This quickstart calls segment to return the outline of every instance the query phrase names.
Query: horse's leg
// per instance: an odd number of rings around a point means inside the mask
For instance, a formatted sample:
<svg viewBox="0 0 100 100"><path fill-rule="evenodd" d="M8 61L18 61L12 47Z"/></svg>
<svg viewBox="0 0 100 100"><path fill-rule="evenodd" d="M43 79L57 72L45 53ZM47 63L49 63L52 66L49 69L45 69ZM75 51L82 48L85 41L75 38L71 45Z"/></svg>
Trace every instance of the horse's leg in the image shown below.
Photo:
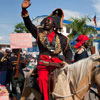
<svg viewBox="0 0 100 100"><path fill-rule="evenodd" d="M30 87L26 87L27 83L28 82L31 75L33 71L33 69L31 70L26 74L26 78L24 83L24 87L22 93L21 99L19 100L27 100L27 99L32 92L32 88Z"/></svg>
<svg viewBox="0 0 100 100"><path fill-rule="evenodd" d="M23 92L20 100L27 100L27 99L32 92L32 89L31 91L32 88L24 88L24 91Z"/></svg>
<svg viewBox="0 0 100 100"><path fill-rule="evenodd" d="M20 100L27 100L27 99L30 95L32 92L34 95L34 96L33 100L41 100L42 95L35 89L34 89L30 87L28 88L24 88L24 91L23 92Z"/></svg>
<svg viewBox="0 0 100 100"><path fill-rule="evenodd" d="M33 88L32 89L32 93L33 93L35 98L32 100L41 100L42 96L40 92Z"/></svg>

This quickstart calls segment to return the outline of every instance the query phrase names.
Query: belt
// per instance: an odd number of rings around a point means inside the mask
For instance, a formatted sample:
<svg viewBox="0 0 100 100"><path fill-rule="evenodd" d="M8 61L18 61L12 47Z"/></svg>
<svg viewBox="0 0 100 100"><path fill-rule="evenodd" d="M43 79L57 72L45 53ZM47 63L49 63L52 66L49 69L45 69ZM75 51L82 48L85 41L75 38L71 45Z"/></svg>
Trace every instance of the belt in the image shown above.
<svg viewBox="0 0 100 100"><path fill-rule="evenodd" d="M55 66L56 68L60 68L64 67L64 64L63 63L59 63L49 62L41 60L39 61L43 63L43 65L48 66Z"/></svg>
<svg viewBox="0 0 100 100"><path fill-rule="evenodd" d="M43 52L39 54L41 55L45 55L53 57L58 57L58 55L56 54L51 54L47 52Z"/></svg>
<svg viewBox="0 0 100 100"><path fill-rule="evenodd" d="M53 55L41 54L42 55L48 56L50 58L48 59L54 58L58 58L59 56L57 55Z"/></svg>

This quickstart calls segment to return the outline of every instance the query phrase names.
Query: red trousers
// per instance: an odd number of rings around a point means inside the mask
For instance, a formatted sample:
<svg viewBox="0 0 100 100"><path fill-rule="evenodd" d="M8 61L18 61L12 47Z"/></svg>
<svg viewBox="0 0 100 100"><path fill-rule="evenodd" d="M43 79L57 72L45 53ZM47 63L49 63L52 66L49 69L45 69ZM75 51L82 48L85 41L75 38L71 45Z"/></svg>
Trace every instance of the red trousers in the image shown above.
<svg viewBox="0 0 100 100"><path fill-rule="evenodd" d="M38 70L38 81L37 79L40 90L44 97L44 100L48 100L48 88L47 84L48 80L48 74L49 74L51 70L55 69L55 66L46 66L42 65L43 63L39 61L39 64L37 68ZM63 61L56 57L53 57L45 55L40 55L40 60L47 61L48 62L52 62L59 63L57 62L61 63Z"/></svg>

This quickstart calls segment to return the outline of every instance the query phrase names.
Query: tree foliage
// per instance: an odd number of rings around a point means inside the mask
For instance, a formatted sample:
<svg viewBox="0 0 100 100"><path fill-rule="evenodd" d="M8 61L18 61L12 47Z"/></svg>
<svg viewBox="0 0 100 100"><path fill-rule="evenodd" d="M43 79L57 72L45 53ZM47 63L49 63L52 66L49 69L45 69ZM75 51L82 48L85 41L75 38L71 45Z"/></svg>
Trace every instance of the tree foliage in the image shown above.
<svg viewBox="0 0 100 100"><path fill-rule="evenodd" d="M66 27L68 27L72 28L72 32L69 36L70 40L71 40L77 35L82 35L80 34L88 35L93 34L97 34L97 30L95 29L91 26L87 25L87 22L90 22L90 19L86 17L82 17L84 18L72 18L71 17L72 23L67 25Z"/></svg>
<svg viewBox="0 0 100 100"><path fill-rule="evenodd" d="M19 33L29 33L28 29L26 28L23 22L21 22L15 25L15 27L14 32Z"/></svg>

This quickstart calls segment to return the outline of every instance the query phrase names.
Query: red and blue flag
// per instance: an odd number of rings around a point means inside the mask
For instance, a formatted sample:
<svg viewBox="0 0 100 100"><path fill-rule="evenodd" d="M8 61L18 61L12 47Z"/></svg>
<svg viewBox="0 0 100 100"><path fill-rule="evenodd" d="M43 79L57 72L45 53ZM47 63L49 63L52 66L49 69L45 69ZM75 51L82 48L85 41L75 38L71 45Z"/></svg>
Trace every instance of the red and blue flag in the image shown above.
<svg viewBox="0 0 100 100"><path fill-rule="evenodd" d="M96 27L97 25L96 18L96 14L93 18L93 20L95 24Z"/></svg>

